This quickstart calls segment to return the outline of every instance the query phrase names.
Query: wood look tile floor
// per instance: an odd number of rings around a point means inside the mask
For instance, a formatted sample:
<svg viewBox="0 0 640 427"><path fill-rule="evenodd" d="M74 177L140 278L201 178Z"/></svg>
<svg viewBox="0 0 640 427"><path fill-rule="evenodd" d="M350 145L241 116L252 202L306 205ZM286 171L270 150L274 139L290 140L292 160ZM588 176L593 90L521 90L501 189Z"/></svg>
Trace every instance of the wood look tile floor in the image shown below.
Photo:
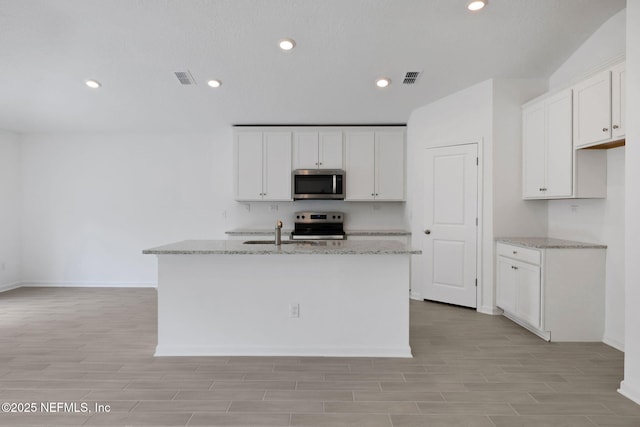
<svg viewBox="0 0 640 427"><path fill-rule="evenodd" d="M152 289L24 288L0 294L0 401L18 404L37 403L37 413L0 413L0 425L31 425L280 426L364 426L368 427L443 426L640 426L640 407L615 392L623 376L623 353L601 343L547 343L502 317L478 314L473 310L426 302L411 301L411 342L414 358L221 357L155 358L153 354L156 342L156 292ZM41 412L40 402L76 403L77 411ZM111 406L108 413L95 413L95 404ZM81 412L84 403L91 412Z"/></svg>

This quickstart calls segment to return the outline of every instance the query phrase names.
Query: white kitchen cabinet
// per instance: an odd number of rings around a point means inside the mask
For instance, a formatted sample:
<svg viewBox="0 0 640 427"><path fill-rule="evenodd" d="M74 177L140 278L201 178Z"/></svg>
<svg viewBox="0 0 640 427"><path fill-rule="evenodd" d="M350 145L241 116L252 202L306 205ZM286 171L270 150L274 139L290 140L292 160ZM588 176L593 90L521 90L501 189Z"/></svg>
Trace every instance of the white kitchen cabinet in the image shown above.
<svg viewBox="0 0 640 427"><path fill-rule="evenodd" d="M291 185L291 169L292 159L291 132L283 131L237 131L236 136L236 201L287 201L292 200Z"/></svg>
<svg viewBox="0 0 640 427"><path fill-rule="evenodd" d="M550 241L537 249L509 243L497 243L496 285L497 289L496 305L503 310L505 316L547 340L556 341L602 341L604 332L604 313L605 247L600 245L586 245L575 242L559 241ZM547 241L553 239L541 239Z"/></svg>
<svg viewBox="0 0 640 427"><path fill-rule="evenodd" d="M578 148L592 145L611 139L611 72L607 70L596 75L578 84L574 88L574 102L575 106L574 129L574 146Z"/></svg>
<svg viewBox="0 0 640 427"><path fill-rule="evenodd" d="M523 263L503 256L499 256L497 273L498 281L497 305L505 311L516 316L523 321L535 328L540 328L540 266Z"/></svg>
<svg viewBox="0 0 640 427"><path fill-rule="evenodd" d="M375 133L375 188L375 200L402 201L405 197L405 135L404 131L380 131Z"/></svg>
<svg viewBox="0 0 640 427"><path fill-rule="evenodd" d="M578 150L573 147L572 132L573 128L572 103L575 102L571 89L544 96L523 106L523 142L522 177L523 199L599 198L606 198L606 152L602 150Z"/></svg>
<svg viewBox="0 0 640 427"><path fill-rule="evenodd" d="M625 83L625 64L621 63L615 67L599 73L581 82L574 86L574 117L573 121L574 133L574 148L584 148L604 144L624 138Z"/></svg>
<svg viewBox="0 0 640 427"><path fill-rule="evenodd" d="M374 182L375 172L374 168L375 148L375 133L372 131L353 131L345 133L346 175L346 200L375 200Z"/></svg>
<svg viewBox="0 0 640 427"><path fill-rule="evenodd" d="M357 201L375 200L380 201L403 201L405 196L405 135L404 130L385 130L377 131L363 130L346 132L346 200Z"/></svg>
<svg viewBox="0 0 640 427"><path fill-rule="evenodd" d="M571 197L573 192L573 154L572 131L572 95L571 90L566 90L523 108L523 198L562 198Z"/></svg>
<svg viewBox="0 0 640 427"><path fill-rule="evenodd" d="M343 135L341 131L302 131L294 133L294 146L293 150L294 162L294 169L343 169Z"/></svg>
<svg viewBox="0 0 640 427"><path fill-rule="evenodd" d="M611 96L612 102L612 139L619 139L624 138L625 134L626 108L626 65L624 62L612 68L612 92Z"/></svg>

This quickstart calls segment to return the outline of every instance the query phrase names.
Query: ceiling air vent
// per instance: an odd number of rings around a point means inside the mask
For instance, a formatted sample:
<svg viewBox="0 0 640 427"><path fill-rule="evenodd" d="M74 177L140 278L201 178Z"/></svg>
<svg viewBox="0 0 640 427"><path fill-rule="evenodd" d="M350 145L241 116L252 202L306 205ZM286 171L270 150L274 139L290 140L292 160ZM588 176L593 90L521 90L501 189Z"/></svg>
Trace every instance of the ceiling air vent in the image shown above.
<svg viewBox="0 0 640 427"><path fill-rule="evenodd" d="M420 72L416 72L408 72L406 73L404 78L403 83L408 85L416 83L417 80L419 76Z"/></svg>
<svg viewBox="0 0 640 427"><path fill-rule="evenodd" d="M194 85L196 84L195 80L189 71L176 71L175 74L177 78L183 86L184 85Z"/></svg>

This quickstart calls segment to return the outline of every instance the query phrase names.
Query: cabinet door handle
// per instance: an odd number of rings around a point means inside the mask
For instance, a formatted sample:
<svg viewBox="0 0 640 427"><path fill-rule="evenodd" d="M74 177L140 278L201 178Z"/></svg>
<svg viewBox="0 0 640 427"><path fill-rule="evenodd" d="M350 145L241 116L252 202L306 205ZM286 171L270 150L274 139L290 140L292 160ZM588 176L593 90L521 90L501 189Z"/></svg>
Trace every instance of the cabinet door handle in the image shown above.
<svg viewBox="0 0 640 427"><path fill-rule="evenodd" d="M431 234L431 230L427 229L425 231L424 229L424 234L429 235Z"/></svg>
<svg viewBox="0 0 640 427"><path fill-rule="evenodd" d="M317 163L320 165L323 165L323 163L321 162Z"/></svg>
<svg viewBox="0 0 640 427"><path fill-rule="evenodd" d="M603 132L608 132L609 130L609 129L605 127L605 128L602 129Z"/></svg>
<svg viewBox="0 0 640 427"><path fill-rule="evenodd" d="M539 188L539 191L543 192L547 191L547 188Z"/></svg>
<svg viewBox="0 0 640 427"><path fill-rule="evenodd" d="M514 251L511 252L515 255L517 255L518 252L514 250Z"/></svg>
<svg viewBox="0 0 640 427"><path fill-rule="evenodd" d="M375 196L375 193L371 193L371 196Z"/></svg>
<svg viewBox="0 0 640 427"><path fill-rule="evenodd" d="M613 125L613 129L617 129L620 127L617 125Z"/></svg>
<svg viewBox="0 0 640 427"><path fill-rule="evenodd" d="M513 266L511 266L512 269L517 270L518 268L519 267Z"/></svg>

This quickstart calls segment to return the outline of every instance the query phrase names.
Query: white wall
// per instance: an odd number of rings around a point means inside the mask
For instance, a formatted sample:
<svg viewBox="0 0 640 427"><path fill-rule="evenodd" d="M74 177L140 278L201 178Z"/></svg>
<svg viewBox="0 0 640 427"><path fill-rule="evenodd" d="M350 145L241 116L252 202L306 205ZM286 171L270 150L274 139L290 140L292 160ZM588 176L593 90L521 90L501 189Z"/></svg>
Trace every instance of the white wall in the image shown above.
<svg viewBox="0 0 640 427"><path fill-rule="evenodd" d="M20 170L20 148L18 135L0 130L0 291L17 286L21 276L21 270L20 247L21 243L20 228L21 199Z"/></svg>
<svg viewBox="0 0 640 427"><path fill-rule="evenodd" d="M640 115L640 24L640 0L627 0L627 20L629 24L626 29L627 51L626 61L627 77L627 117L636 119L627 121L626 138L627 142L626 151L626 182L634 184L626 187L626 216L629 220L626 225L625 299L626 303L625 322L626 326L625 337L625 365L624 380L621 385L620 391L640 405L640 327L640 285L640 222L636 220L640 217L640 193L636 186L640 181L640 121L636 120Z"/></svg>
<svg viewBox="0 0 640 427"><path fill-rule="evenodd" d="M605 342L619 349L624 349L624 289L625 283L623 271L624 267L624 208L625 202L624 191L624 174L625 148L607 151L607 198L587 200L559 200L549 201L548 221L549 225L549 236L582 241L603 243L608 246L607 253ZM623 59L625 46L626 11L623 10L608 20L593 34L584 43L550 78L550 87L555 88L566 87L593 72Z"/></svg>
<svg viewBox="0 0 640 427"><path fill-rule="evenodd" d="M233 165L232 130L230 126L214 134L28 134L23 137L22 148L23 165L21 178L24 197L23 212L22 255L24 262L22 281L30 284L53 285L75 285L146 286L156 284L156 257L141 254L142 249L185 239L225 239L225 231L239 227L272 228L277 218L283 219L287 228L292 227L293 211L309 209L339 209L347 212L347 226L351 228L405 228L403 203L289 202L244 204L233 201Z"/></svg>
<svg viewBox="0 0 640 427"><path fill-rule="evenodd" d="M22 183L23 189L23 281L31 284L148 285L156 282L156 257L141 255L141 249L178 240L223 237L224 227L221 213L228 206L215 203L217 199L226 200L231 196L229 135L172 135L82 134L48 135L24 135L22 151L23 155Z"/></svg>
<svg viewBox="0 0 640 427"><path fill-rule="evenodd" d="M489 313L495 313L493 269L494 265L494 237L509 235L538 235L546 233L546 204L535 204L521 201L521 128L520 107L522 103L546 91L546 80L498 79L485 81L416 110L412 114L408 123L408 206L414 246L422 248L423 243L422 232L426 225L423 221L423 184L424 172L422 165L423 153L425 148L474 142L480 142L482 165L481 179L483 204L481 215L481 234L482 258L480 266L478 311ZM412 290L414 298L421 298L417 284L424 283L425 272L422 263L416 258L412 264Z"/></svg>
<svg viewBox="0 0 640 427"><path fill-rule="evenodd" d="M491 124L492 110L492 81L488 80L451 95L413 111L408 122L407 141L407 211L412 233L412 243L414 247L423 249L424 240L423 231L426 225L423 221L424 214L423 195L424 170L423 166L424 152L426 148L477 142L483 160L484 176L480 177L485 202L490 201L492 193L492 147L492 128ZM421 299L421 287L426 273L423 267L424 263L420 257L414 257L412 261L412 295L416 298ZM482 293L481 300L491 300L492 296L491 287L483 285L492 281L492 265L486 261L479 268L483 272L479 280L479 289L486 289L487 297ZM482 245L486 254L492 253L492 220L483 222L484 237ZM490 203L485 203L481 217L492 218L492 207ZM482 310L482 302L478 306Z"/></svg>
<svg viewBox="0 0 640 427"><path fill-rule="evenodd" d="M549 79L549 87L553 90L574 83L606 66L621 61L625 57L626 17L626 12L624 9L608 20L595 32L569 57L567 61L552 74Z"/></svg>

